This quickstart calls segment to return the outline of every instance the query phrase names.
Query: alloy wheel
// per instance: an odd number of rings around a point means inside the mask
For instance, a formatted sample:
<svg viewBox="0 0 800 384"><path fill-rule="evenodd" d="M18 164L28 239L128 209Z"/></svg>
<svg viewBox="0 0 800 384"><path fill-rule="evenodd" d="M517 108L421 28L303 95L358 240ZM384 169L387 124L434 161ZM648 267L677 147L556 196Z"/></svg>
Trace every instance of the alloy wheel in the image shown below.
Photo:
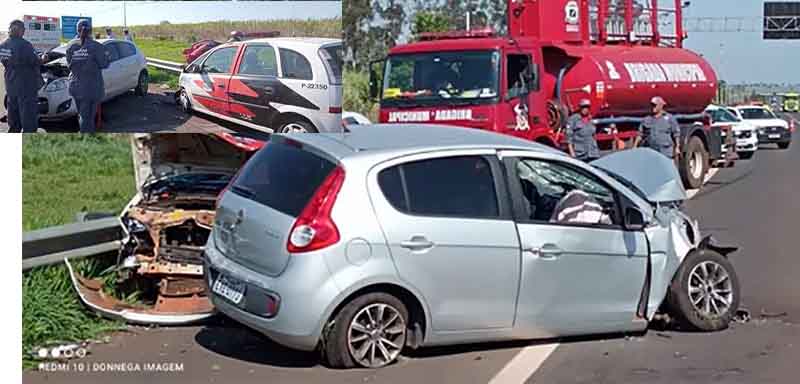
<svg viewBox="0 0 800 384"><path fill-rule="evenodd" d="M688 288L689 298L693 307L706 317L713 318L721 317L729 311L734 300L731 280L730 276L724 267L717 263L712 261L703 261L695 266L691 271L689 275Z"/></svg>
<svg viewBox="0 0 800 384"><path fill-rule="evenodd" d="M308 131L305 127L300 124L296 123L288 123L282 128L281 133L308 133Z"/></svg>
<svg viewBox="0 0 800 384"><path fill-rule="evenodd" d="M406 330L405 320L398 310L390 305L382 303L373 303L360 310L353 318L348 329L347 341L350 354L357 363L364 367L373 368L385 366L397 358L405 344Z"/></svg>

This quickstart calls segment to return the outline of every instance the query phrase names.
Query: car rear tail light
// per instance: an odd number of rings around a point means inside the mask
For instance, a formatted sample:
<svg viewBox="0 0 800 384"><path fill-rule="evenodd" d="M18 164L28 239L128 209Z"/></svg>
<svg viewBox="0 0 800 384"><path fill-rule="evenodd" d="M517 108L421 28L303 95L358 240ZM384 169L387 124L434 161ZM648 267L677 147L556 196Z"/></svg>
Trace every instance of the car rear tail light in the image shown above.
<svg viewBox="0 0 800 384"><path fill-rule="evenodd" d="M792 133L795 131L796 127L796 120L792 120L789 126L791 134Z"/></svg>
<svg viewBox="0 0 800 384"><path fill-rule="evenodd" d="M342 113L342 107L335 107L331 106L330 108L329 106L329 113L338 114L338 113Z"/></svg>
<svg viewBox="0 0 800 384"><path fill-rule="evenodd" d="M296 220L290 232L287 248L288 252L292 253L307 252L324 248L338 242L340 238L338 229L330 216L332 209L345 178L344 168L337 167L329 174L314 194Z"/></svg>

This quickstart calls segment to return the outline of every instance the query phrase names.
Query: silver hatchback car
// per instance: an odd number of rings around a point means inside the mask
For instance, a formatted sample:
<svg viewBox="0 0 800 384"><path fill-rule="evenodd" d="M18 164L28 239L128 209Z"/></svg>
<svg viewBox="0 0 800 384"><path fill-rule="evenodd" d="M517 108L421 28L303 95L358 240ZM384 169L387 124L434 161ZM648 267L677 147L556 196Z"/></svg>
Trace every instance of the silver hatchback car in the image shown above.
<svg viewBox="0 0 800 384"><path fill-rule="evenodd" d="M739 303L739 284L727 254L736 249L715 246L709 237L701 238L696 223L678 209L686 195L672 161L649 149L635 149L612 154L590 165L572 159L553 149L504 135L471 129L423 125L413 126L369 125L351 127L348 133L275 135L243 168L219 199L215 223L205 250L206 279L213 304L219 311L261 332L280 344L302 350L321 350L325 362L334 367L381 367L394 361L404 348L450 344L645 330L657 312L670 314L699 331L726 328Z"/></svg>

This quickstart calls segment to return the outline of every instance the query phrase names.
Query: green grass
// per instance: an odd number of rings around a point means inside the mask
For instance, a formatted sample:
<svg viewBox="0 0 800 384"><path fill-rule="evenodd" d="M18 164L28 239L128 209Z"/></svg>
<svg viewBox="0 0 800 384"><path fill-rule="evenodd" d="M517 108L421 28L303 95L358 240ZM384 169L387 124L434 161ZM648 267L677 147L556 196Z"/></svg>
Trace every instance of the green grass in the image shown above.
<svg viewBox="0 0 800 384"><path fill-rule="evenodd" d="M109 134L90 135L72 134L57 134L55 135L26 135L23 140L23 186L23 230L27 231L66 223L74 221L76 213L87 211L104 211L119 212L135 192L129 136Z"/></svg>
<svg viewBox="0 0 800 384"><path fill-rule="evenodd" d="M167 71L152 67L148 67L148 73L150 77L150 82L156 84L165 84L171 89L177 89L178 85L179 78L179 74L177 73Z"/></svg>
<svg viewBox="0 0 800 384"><path fill-rule="evenodd" d="M76 213L83 211L100 211L119 212L135 192L129 136L109 134L92 135L70 134L27 135L23 139L23 227L25 231L74 222ZM66 269L62 264L33 269L22 275L22 299L23 305L22 328L23 367L27 369L36 365L31 353L33 348L51 343L84 340L96 337L104 332L122 328L123 324L98 317L83 307L72 286ZM83 275L93 277L101 276L102 261L95 259L77 261L76 266Z"/></svg>
<svg viewBox="0 0 800 384"><path fill-rule="evenodd" d="M191 45L186 41L164 40L139 38L135 40L136 45L141 49L145 56L158 59L182 63L185 61L182 51Z"/></svg>

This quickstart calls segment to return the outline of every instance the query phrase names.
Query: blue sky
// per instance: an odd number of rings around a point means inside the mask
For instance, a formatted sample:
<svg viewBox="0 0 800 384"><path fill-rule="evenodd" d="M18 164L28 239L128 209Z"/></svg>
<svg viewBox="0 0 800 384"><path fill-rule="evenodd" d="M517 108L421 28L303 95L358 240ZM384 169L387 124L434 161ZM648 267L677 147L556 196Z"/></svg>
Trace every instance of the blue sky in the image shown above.
<svg viewBox="0 0 800 384"><path fill-rule="evenodd" d="M689 39L685 42L685 46L703 55L713 66L721 78L734 83L753 82L784 83L800 83L800 40L763 40L760 32L724 32L708 33L690 32ZM692 0L686 16L691 18L702 17L744 17L753 19L749 25L758 20L753 20L763 17L763 0Z"/></svg>
<svg viewBox="0 0 800 384"><path fill-rule="evenodd" d="M156 24L164 20L174 23L181 23L223 20L244 20L293 19L312 19L341 17L341 1L262 2L258 1L236 2L207 1L197 2L167 1L156 2L148 1L127 1L127 19L128 25ZM37 1L1 0L2 4L2 13L0 17L0 30L6 31L9 21L24 14L31 14L45 16L92 16L94 25L123 25L123 1Z"/></svg>

